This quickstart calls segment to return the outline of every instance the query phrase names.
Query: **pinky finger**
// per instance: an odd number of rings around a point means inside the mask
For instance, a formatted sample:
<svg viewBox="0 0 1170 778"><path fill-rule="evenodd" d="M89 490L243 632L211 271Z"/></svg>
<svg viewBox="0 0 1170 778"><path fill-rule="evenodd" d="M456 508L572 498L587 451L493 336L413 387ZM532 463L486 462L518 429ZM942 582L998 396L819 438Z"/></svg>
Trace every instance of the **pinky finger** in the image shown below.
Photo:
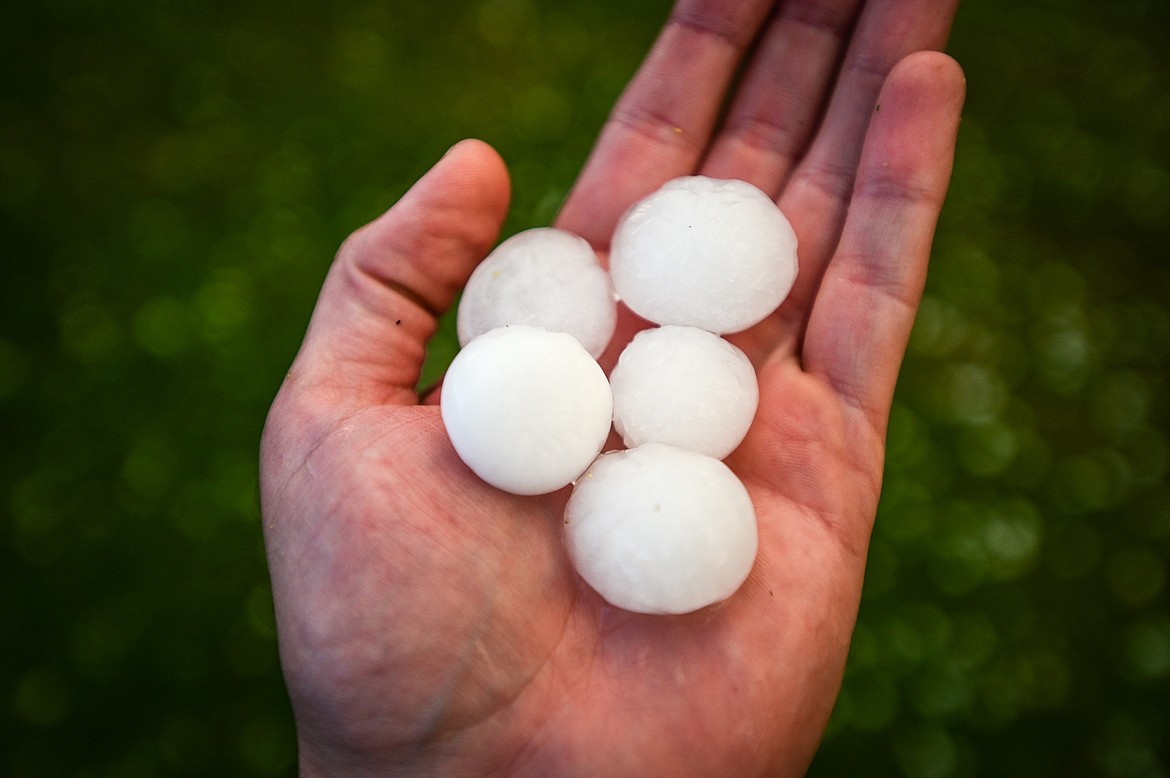
<svg viewBox="0 0 1170 778"><path fill-rule="evenodd" d="M827 381L847 405L860 412L872 428L883 437L895 385L925 281L932 241L950 178L965 87L962 71L952 58L937 52L923 52L907 57L894 68L884 84L864 146L854 191L838 249L827 269L812 308L802 350L803 368Z"/></svg>

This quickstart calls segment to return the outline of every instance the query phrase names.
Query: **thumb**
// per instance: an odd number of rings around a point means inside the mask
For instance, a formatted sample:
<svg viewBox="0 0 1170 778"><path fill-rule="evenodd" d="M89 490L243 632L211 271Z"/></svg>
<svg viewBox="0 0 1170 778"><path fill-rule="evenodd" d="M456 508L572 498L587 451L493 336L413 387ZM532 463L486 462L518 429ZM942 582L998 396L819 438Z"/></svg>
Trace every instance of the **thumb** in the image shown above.
<svg viewBox="0 0 1170 778"><path fill-rule="evenodd" d="M330 406L341 414L374 404L411 404L417 402L415 387L425 353L425 344L437 329L437 317L448 308L472 271L495 243L507 212L510 190L507 172L501 157L482 141L465 140L456 145L389 210L350 236L341 247L326 278L301 349L289 377L306 388L327 392Z"/></svg>

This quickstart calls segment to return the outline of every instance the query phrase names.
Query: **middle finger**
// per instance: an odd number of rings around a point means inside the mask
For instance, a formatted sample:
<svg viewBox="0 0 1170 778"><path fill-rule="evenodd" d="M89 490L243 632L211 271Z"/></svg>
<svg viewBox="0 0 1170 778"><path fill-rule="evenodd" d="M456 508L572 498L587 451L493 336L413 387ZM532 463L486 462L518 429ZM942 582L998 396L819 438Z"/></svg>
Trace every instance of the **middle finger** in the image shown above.
<svg viewBox="0 0 1170 778"><path fill-rule="evenodd" d="M776 198L816 127L859 5L859 0L785 2L774 15L763 34L701 171L706 176L746 180Z"/></svg>

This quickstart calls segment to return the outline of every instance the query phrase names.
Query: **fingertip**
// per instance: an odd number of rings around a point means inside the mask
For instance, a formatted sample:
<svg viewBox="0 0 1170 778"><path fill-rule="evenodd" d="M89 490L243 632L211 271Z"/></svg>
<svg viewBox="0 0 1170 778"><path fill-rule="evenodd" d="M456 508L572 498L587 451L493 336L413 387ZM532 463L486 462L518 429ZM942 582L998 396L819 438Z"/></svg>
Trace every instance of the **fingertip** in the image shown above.
<svg viewBox="0 0 1170 778"><path fill-rule="evenodd" d="M940 51L927 50L913 53L900 60L891 71L883 87L882 96L877 105L878 111L887 99L897 99L912 95L916 97L916 101L926 99L933 103L946 105L958 113L965 99L966 89L966 76L961 66L952 56Z"/></svg>
<svg viewBox="0 0 1170 778"><path fill-rule="evenodd" d="M478 138L464 138L453 144L443 155L443 159L451 156L465 153L481 155L485 157L491 157L498 161L502 165L503 161L498 152L487 142Z"/></svg>
<svg viewBox="0 0 1170 778"><path fill-rule="evenodd" d="M496 149L485 141L475 138L468 138L457 142L447 150L434 168L437 169L450 163L458 166L466 180L466 185L488 195L495 195L490 199L498 208L501 213L506 213L510 198L510 179L506 164Z"/></svg>
<svg viewBox="0 0 1170 778"><path fill-rule="evenodd" d="M465 138L448 149L430 171L420 180L420 184L432 177L443 177L444 186L455 187L456 195L466 194L477 199L490 216L498 216L498 220L503 221L511 198L511 182L508 172L508 166L493 145L476 138ZM453 179L449 174L452 170L458 171Z"/></svg>
<svg viewBox="0 0 1170 778"><path fill-rule="evenodd" d="M902 189L940 200L944 197L965 97L965 79L962 68L952 57L940 51L921 51L905 57L892 69L883 86L875 108L873 123L863 151L854 197L873 189Z"/></svg>

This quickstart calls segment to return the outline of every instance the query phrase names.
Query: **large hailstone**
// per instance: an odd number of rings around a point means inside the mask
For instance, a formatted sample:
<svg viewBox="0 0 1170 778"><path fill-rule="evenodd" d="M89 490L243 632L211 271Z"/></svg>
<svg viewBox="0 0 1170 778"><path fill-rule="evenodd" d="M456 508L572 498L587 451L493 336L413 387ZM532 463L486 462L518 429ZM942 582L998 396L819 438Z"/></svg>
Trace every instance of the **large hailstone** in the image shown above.
<svg viewBox="0 0 1170 778"><path fill-rule="evenodd" d="M744 438L755 415L759 396L757 379L753 366L744 353L727 341L707 331L692 327L669 325L641 331L625 348L609 378L613 394L615 427L628 448L651 442L665 443L722 459L729 455Z"/></svg>
<svg viewBox="0 0 1170 778"><path fill-rule="evenodd" d="M724 600L737 590L750 573L756 555L758 539L754 510L749 495L740 480L720 460L662 444L650 444L600 456L575 485L565 513L565 540L572 562L581 577L612 605L634 612L657 614L681 614Z"/></svg>
<svg viewBox="0 0 1170 778"><path fill-rule="evenodd" d="M573 482L600 452L611 428L612 398L607 378L598 364L572 335L521 325L494 329L472 340L457 354L445 376L441 394L441 414L451 442L463 462L484 481L503 490L520 495L546 494Z"/></svg>
<svg viewBox="0 0 1170 778"><path fill-rule="evenodd" d="M522 324L572 334L595 359L603 352L612 337L616 323L615 295L609 276L600 265L588 241L567 231L550 228L536 228L519 233L502 242L473 272L463 292L457 312L456 328L460 344L465 345L479 335L501 326Z"/></svg>
<svg viewBox="0 0 1170 778"><path fill-rule="evenodd" d="M765 193L744 181L692 176L674 179L635 205L624 215L612 240L609 269L618 295L637 315L659 324L690 325L720 334L742 331L762 320L778 307L791 290L797 273L796 236L786 217Z"/></svg>

